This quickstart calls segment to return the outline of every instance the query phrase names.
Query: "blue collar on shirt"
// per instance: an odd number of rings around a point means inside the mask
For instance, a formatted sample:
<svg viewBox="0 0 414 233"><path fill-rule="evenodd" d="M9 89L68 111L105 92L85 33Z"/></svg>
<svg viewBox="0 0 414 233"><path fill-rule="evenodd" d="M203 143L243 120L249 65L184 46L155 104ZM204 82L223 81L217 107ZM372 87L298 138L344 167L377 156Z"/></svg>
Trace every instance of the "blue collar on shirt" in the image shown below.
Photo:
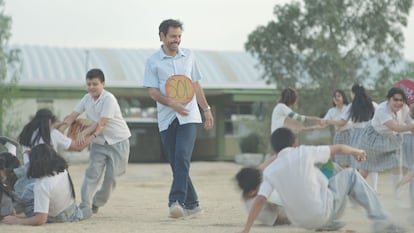
<svg viewBox="0 0 414 233"><path fill-rule="evenodd" d="M162 45L159 51L159 59L162 60L166 58L172 58L172 56L166 55L163 50L162 47ZM181 57L186 56L185 52L180 48L179 47L177 53L175 57L179 57L177 56Z"/></svg>

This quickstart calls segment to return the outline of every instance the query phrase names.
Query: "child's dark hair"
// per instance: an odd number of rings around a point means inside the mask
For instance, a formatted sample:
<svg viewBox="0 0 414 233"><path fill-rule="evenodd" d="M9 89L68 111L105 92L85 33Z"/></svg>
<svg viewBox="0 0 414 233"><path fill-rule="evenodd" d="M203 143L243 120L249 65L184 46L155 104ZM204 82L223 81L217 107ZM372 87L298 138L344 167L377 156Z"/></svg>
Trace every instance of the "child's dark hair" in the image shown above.
<svg viewBox="0 0 414 233"><path fill-rule="evenodd" d="M62 172L68 169L68 165L64 158L61 157L50 145L44 144L39 144L31 149L29 156L30 160L29 167L27 173L27 177L32 178L40 178L48 176L53 176ZM72 193L73 198L75 198L75 194L72 181L68 171L68 176L71 187Z"/></svg>
<svg viewBox="0 0 414 233"><path fill-rule="evenodd" d="M298 96L296 90L292 88L288 87L282 91L281 96L279 100L279 103L283 103L288 106L292 106L297 100Z"/></svg>
<svg viewBox="0 0 414 233"><path fill-rule="evenodd" d="M45 108L43 109L39 109L29 123L25 125L23 129L19 135L18 138L20 144L28 147L32 147L39 142L40 138L47 144L51 144L50 131L50 123L56 123L56 117L51 110ZM36 130L39 132L33 136L33 135Z"/></svg>
<svg viewBox="0 0 414 233"><path fill-rule="evenodd" d="M262 181L262 175L260 170L256 168L248 167L244 167L246 168L243 168L237 173L235 178L236 178L239 188L242 190L243 194L242 194L245 199L248 193L257 189Z"/></svg>
<svg viewBox="0 0 414 233"><path fill-rule="evenodd" d="M397 87L392 87L388 92L386 97L388 100L394 96L394 95L399 94L402 96L403 102L403 103L407 103L407 98L405 93L401 88Z"/></svg>
<svg viewBox="0 0 414 233"><path fill-rule="evenodd" d="M17 179L17 177L13 171L14 169L19 167L20 163L18 159L12 154L8 152L4 152L0 153L0 171L3 171L3 174L0 173L0 201L4 192L7 195L12 198L14 197L12 193L14 185Z"/></svg>
<svg viewBox="0 0 414 233"><path fill-rule="evenodd" d="M274 131L271 136L271 145L273 150L277 153L284 149L284 148L293 146L293 145L295 141L295 136L293 132L289 129L284 127L280 128L279 128Z"/></svg>
<svg viewBox="0 0 414 233"><path fill-rule="evenodd" d="M373 117L375 110L372 100L366 93L365 89L362 85L358 84L354 84L351 89L352 93L354 94L354 98L350 109L350 118L355 122L362 122L369 121Z"/></svg>
<svg viewBox="0 0 414 233"><path fill-rule="evenodd" d="M0 169L7 169L12 170L19 167L20 165L20 161L17 159L18 158L9 152L1 152L0 155Z"/></svg>
<svg viewBox="0 0 414 233"><path fill-rule="evenodd" d="M89 80L96 78L100 78L99 79L102 83L105 82L105 78L104 74L102 70L97 68L96 68L89 70L86 75L86 79Z"/></svg>
<svg viewBox="0 0 414 233"><path fill-rule="evenodd" d="M343 102L344 105L348 105L349 104L348 100L344 91L340 89L336 89L333 93L332 97L335 98L336 98L336 94L338 93L342 96ZM334 108L336 105L334 101L332 103Z"/></svg>

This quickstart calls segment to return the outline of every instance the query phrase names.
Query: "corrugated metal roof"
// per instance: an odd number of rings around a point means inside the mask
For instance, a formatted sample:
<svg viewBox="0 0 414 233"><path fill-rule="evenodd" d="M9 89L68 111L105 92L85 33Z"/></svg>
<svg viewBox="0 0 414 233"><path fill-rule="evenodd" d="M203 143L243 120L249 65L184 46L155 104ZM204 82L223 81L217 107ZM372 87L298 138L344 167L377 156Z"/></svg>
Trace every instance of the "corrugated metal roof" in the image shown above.
<svg viewBox="0 0 414 233"><path fill-rule="evenodd" d="M91 68L99 68L104 71L107 85L114 87L142 87L144 70L146 59L157 49L137 49L105 48L74 48L23 45L14 47L21 50L22 71L20 78L19 85L24 86L84 86L84 77L87 70ZM202 81L203 88L238 88L242 89L269 88L274 88L274 85L267 85L265 80L261 79L262 71L257 68L257 61L252 56L245 52L213 51L194 50L197 61L204 77Z"/></svg>

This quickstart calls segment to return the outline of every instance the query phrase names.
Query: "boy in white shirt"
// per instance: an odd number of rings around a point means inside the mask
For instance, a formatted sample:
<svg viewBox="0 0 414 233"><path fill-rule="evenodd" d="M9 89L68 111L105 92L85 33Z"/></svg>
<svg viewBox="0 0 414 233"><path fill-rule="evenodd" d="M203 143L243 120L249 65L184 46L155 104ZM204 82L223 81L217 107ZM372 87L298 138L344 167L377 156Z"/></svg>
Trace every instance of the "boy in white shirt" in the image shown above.
<svg viewBox="0 0 414 233"><path fill-rule="evenodd" d="M343 170L328 180L314 164L321 163L326 163L332 155L339 153L352 154L357 161L365 161L366 152L346 145L318 146L297 146L297 141L292 131L286 128L278 128L271 136L272 147L278 157L264 169L262 182L255 202L250 212L243 233L249 232L254 222L267 199L275 189L278 192L283 203L288 218L293 225L308 229L325 230L339 230L344 224L337 221L343 213L348 195L367 210L368 216L373 222L373 229L375 233L390 232L404 232L404 230L390 222L387 214L377 196L356 170L351 168Z"/></svg>
<svg viewBox="0 0 414 233"><path fill-rule="evenodd" d="M113 94L105 90L105 77L103 71L99 69L90 69L86 75L86 81L88 92L81 100L70 115L66 116L64 121L66 126L70 126L78 116L85 112L89 120L93 123L81 131L77 138L78 143L82 145L92 139L93 141L90 146L90 159L88 169L87 167L81 191L82 201L80 206L87 215L91 215L98 212L98 208L104 206L109 199L111 193L116 185L116 179L125 173L127 168L130 149L129 140L131 134L126 122L123 117L118 102ZM96 193L101 176L103 180L100 188Z"/></svg>

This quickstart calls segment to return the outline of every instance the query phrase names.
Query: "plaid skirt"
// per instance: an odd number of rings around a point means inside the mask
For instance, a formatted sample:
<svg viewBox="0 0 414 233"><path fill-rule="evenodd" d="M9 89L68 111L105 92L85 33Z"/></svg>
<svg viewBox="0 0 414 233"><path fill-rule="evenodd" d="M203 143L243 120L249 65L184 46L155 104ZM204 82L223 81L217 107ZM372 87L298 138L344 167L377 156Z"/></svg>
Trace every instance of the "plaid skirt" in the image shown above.
<svg viewBox="0 0 414 233"><path fill-rule="evenodd" d="M414 134L410 134L403 134L402 157L403 159L402 165L404 168L408 168L410 169L413 167L414 163Z"/></svg>
<svg viewBox="0 0 414 233"><path fill-rule="evenodd" d="M372 126L370 123L369 125L362 130L359 136L359 141L356 145L357 148L365 150L367 155L366 160L358 164L357 167L364 170L372 172L377 172L399 167L402 160L401 156L402 138L400 135L386 135L378 133Z"/></svg>
<svg viewBox="0 0 414 233"><path fill-rule="evenodd" d="M358 148L358 145L361 133L362 132L364 128L353 128L352 127L351 132L350 146L357 148ZM350 158L351 162L351 166L354 168L358 169L359 165L360 162L356 160L355 159L351 154Z"/></svg>
<svg viewBox="0 0 414 233"><path fill-rule="evenodd" d="M341 144L350 145L351 139L351 130L346 130L342 131L337 131L333 139L333 144ZM338 164L342 166L351 166L352 164L352 155L346 154L335 154L334 157L334 161Z"/></svg>

